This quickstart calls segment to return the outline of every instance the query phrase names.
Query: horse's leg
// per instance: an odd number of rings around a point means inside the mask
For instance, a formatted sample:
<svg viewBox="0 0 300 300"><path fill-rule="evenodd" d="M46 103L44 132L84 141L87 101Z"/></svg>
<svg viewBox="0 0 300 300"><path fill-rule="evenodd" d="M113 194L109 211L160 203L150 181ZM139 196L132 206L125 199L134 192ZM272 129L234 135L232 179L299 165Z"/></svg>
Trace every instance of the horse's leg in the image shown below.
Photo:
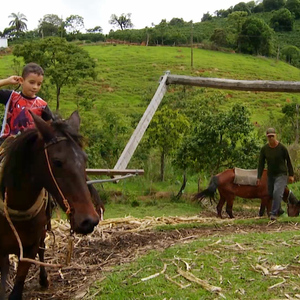
<svg viewBox="0 0 300 300"><path fill-rule="evenodd" d="M259 213L259 217L262 217L264 215L265 211L266 207L268 212L268 206L267 208L268 203L268 199L266 198L261 198L261 203Z"/></svg>
<svg viewBox="0 0 300 300"><path fill-rule="evenodd" d="M230 218L234 218L232 210L233 207L234 197L235 199L234 195L228 194L227 193L226 207L226 211Z"/></svg>
<svg viewBox="0 0 300 300"><path fill-rule="evenodd" d="M25 281L31 263L22 261L19 261L19 265L18 265L15 283L12 291L8 299L11 300L21 300Z"/></svg>
<svg viewBox="0 0 300 300"><path fill-rule="evenodd" d="M265 206L267 209L267 216L269 217L271 212L272 202L272 198L269 197L265 199L265 204L266 202Z"/></svg>
<svg viewBox="0 0 300 300"><path fill-rule="evenodd" d="M4 300L5 299L6 283L7 276L9 272L9 259L8 255L4 255L6 256L1 256L0 260L1 276L1 281L0 296L0 300Z"/></svg>
<svg viewBox="0 0 300 300"><path fill-rule="evenodd" d="M19 261L15 282L13 289L8 299L11 300L21 300L24 287L25 280L29 270L31 263L29 262L23 261ZM38 243L29 249L24 249L24 257L34 259L38 251L39 243Z"/></svg>
<svg viewBox="0 0 300 300"><path fill-rule="evenodd" d="M48 277L46 270L44 266L40 266L40 272L39 281L40 285L44 288L48 288L49 286L49 282L47 277ZM44 262L45 243L45 242L45 233L41 239L40 246L38 252L40 262Z"/></svg>
<svg viewBox="0 0 300 300"><path fill-rule="evenodd" d="M217 207L217 217L222 218L222 209L224 205L225 201L225 199L221 194L220 192L220 197Z"/></svg>

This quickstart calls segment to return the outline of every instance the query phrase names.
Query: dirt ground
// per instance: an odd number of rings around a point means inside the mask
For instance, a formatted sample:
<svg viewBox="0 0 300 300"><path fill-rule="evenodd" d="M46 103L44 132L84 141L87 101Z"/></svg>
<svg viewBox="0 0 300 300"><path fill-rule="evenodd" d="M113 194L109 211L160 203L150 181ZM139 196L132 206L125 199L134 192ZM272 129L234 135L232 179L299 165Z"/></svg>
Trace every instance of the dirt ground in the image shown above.
<svg viewBox="0 0 300 300"><path fill-rule="evenodd" d="M43 299L93 299L87 297L90 285L97 280L101 281L105 278L105 274L115 266L128 263L154 249L159 250L165 249L179 243L186 243L202 237L215 236L222 236L236 232L241 233L292 230L299 230L298 223L291 223L271 222L267 225L235 225L228 219L217 219L214 212L210 211L197 216L184 218L176 217L146 218L142 220L133 218L113 219L107 220L100 224L92 235L84 237L74 236L74 249L70 264L59 269L47 267L50 283L50 287L46 290L41 289L38 282L39 270L38 266L32 266L25 285L24 298L32 300ZM64 263L68 249L68 223L54 221L53 230L55 237L55 243L52 234L47 237L46 263ZM165 231L154 231L153 226L179 223L212 223L217 225L202 228L180 229ZM255 217L246 213L237 213L236 219ZM12 286L13 276L8 284ZM17 264L12 262L12 269Z"/></svg>

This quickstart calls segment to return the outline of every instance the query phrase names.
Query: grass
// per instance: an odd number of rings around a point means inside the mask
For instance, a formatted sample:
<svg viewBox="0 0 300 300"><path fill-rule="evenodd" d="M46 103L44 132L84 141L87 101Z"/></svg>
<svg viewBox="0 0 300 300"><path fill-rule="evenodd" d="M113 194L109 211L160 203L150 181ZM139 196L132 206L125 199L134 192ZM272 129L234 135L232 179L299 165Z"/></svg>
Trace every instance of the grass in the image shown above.
<svg viewBox="0 0 300 300"><path fill-rule="evenodd" d="M256 233L238 234L234 233L224 236L213 236L199 239L193 242L169 248L162 251L153 251L133 263L116 267L113 272L106 274L106 279L91 289L91 295L97 290L98 294L94 299L198 299L222 299L222 296L208 291L197 284L178 275L178 269L185 270L189 267L188 271L198 278L206 281L213 286L220 287L222 295L228 299L281 299L286 297L295 298L299 292L299 256L298 251L300 236L293 231L269 233ZM164 269L164 263L167 266L165 272L152 279L144 280L150 276L160 272ZM186 288L181 288L166 278L166 275Z"/></svg>
<svg viewBox="0 0 300 300"><path fill-rule="evenodd" d="M139 206L131 206L132 200L129 204L115 203L108 203L105 207L106 210L105 215L105 219L116 218L131 216L137 218L142 218L146 216L160 217L165 216L193 216L197 214L201 209L198 205L189 203L182 202L178 203L171 202L167 200L162 199L158 200L151 200L151 199L144 202L140 202Z"/></svg>

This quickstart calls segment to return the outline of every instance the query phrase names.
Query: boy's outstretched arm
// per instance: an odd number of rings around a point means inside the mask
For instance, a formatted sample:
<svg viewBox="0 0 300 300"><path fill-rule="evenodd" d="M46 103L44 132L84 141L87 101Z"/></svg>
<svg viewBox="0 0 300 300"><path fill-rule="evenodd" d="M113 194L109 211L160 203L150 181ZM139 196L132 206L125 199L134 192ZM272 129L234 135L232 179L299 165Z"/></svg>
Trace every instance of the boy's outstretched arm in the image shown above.
<svg viewBox="0 0 300 300"><path fill-rule="evenodd" d="M16 85L20 83L20 79L22 78L21 76L17 76L13 75L14 76L11 76L5 79L0 79L0 87L7 85L14 85L14 84Z"/></svg>

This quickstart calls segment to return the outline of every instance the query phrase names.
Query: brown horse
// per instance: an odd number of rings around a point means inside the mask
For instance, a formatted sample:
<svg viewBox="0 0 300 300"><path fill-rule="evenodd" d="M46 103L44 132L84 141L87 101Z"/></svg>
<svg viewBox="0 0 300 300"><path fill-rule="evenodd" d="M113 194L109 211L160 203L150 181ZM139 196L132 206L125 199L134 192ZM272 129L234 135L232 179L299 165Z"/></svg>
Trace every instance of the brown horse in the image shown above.
<svg viewBox="0 0 300 300"><path fill-rule="evenodd" d="M75 112L66 120L56 120L49 124L32 114L37 129L29 129L14 139L4 152L4 163L0 185L2 198L0 202L0 256L1 284L0 299L5 299L5 286L9 268L9 254L15 254L20 257L22 248L24 258L35 259L38 252L41 262L44 258L44 250L38 247L44 245L45 227L50 221L50 216L46 208L50 206L48 202L39 196L44 188L53 196L58 204L69 216L72 231L82 234L87 234L92 232L99 221L99 217L93 205L90 192L86 182L86 172L85 174L87 155L82 151L81 137L78 132L80 123L79 114ZM22 299L24 284L31 262L19 259L15 283L9 296L10 300ZM42 265L40 275L40 285L48 287L47 273ZM7 210L1 210L1 203L3 208L7 203ZM21 242L21 247L17 240L17 234ZM10 218L14 227L8 223ZM10 213L8 218L5 212ZM13 227L17 233L13 232Z"/></svg>
<svg viewBox="0 0 300 300"><path fill-rule="evenodd" d="M268 193L267 180L267 172L268 171L264 170L261 180L261 184L259 186L253 185L240 185L234 183L235 173L234 169L228 169L212 177L209 186L203 191L195 195L195 199L202 200L203 198L210 197L211 200L215 200L214 197L217 189L218 189L220 197L219 201L217 205L217 216L222 218L222 208L226 201L226 211L230 218L234 218L232 211L233 205L234 200L236 196L247 199L260 198L261 200L261 204L259 212L259 216L263 216L266 208L267 208L267 214L269 215L271 209L272 199ZM289 216L294 216L299 215L299 210L300 206L299 202L291 191L290 191L287 186L284 192L283 200L289 204L288 208L288 212Z"/></svg>

